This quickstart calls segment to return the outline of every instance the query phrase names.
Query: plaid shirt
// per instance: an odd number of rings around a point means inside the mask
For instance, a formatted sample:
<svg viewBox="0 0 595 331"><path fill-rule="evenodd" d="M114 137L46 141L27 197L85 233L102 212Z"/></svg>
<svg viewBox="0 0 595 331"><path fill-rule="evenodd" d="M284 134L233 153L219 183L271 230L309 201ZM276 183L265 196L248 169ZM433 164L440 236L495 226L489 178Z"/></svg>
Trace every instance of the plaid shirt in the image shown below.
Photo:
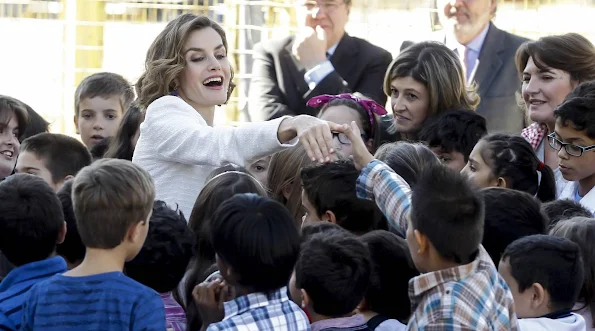
<svg viewBox="0 0 595 331"><path fill-rule="evenodd" d="M499 275L490 257L481 245L478 257L470 264L423 274L410 280L409 291L413 314L408 324L408 330L519 330L513 304L513 298L506 283ZM393 227L404 236L407 228L407 217L410 207L411 189L405 181L382 162L374 160L364 169L357 182L357 193L360 198L374 199Z"/></svg>
<svg viewBox="0 0 595 331"><path fill-rule="evenodd" d="M546 137L547 133L547 126L537 123L533 123L528 127L522 130L521 136L530 143L533 149L537 150L542 140Z"/></svg>
<svg viewBox="0 0 595 331"><path fill-rule="evenodd" d="M206 331L217 331L221 330L236 331L310 331L309 321L305 313L294 303L288 297L287 292L287 288L284 287L276 291L268 294L262 293L253 293L224 303L225 315L223 321L210 325Z"/></svg>

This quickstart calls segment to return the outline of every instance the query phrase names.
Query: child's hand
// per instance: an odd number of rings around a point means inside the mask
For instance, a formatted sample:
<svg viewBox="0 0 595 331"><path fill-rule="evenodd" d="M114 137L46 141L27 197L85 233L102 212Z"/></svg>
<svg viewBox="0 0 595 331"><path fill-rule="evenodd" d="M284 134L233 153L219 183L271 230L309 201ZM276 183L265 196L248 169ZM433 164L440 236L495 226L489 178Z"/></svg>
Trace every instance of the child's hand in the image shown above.
<svg viewBox="0 0 595 331"><path fill-rule="evenodd" d="M215 280L210 282L203 282L195 287L192 293L195 301L198 307L199 313L203 322L203 326L207 326L210 324L222 321L224 317L224 302L229 301L235 298L234 288L223 281L219 279Z"/></svg>
<svg viewBox="0 0 595 331"><path fill-rule="evenodd" d="M361 133L359 128L355 122L351 122L351 126L343 125L339 131L345 134L351 142L353 155L352 155L355 165L358 170L362 170L366 166L372 161L374 160L374 156L369 152L364 142L361 138Z"/></svg>

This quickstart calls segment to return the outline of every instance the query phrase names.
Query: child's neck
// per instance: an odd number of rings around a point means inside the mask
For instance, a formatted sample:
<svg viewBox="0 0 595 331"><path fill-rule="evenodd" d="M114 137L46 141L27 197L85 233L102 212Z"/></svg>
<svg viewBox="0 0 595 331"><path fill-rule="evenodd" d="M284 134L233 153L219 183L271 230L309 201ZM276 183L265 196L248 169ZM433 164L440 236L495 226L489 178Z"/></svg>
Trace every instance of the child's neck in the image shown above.
<svg viewBox="0 0 595 331"><path fill-rule="evenodd" d="M312 324L318 322L326 320L341 318L351 317L355 315L351 313L343 316L332 317L318 314L316 313L311 309L310 308L308 314L309 312L310 319Z"/></svg>
<svg viewBox="0 0 595 331"><path fill-rule="evenodd" d="M590 190L594 188L595 186L595 174L592 175L587 177L583 179L578 181L578 192L581 197L583 197L590 192Z"/></svg>
<svg viewBox="0 0 595 331"><path fill-rule="evenodd" d="M99 249L87 248L84 260L82 261L80 265L64 274L67 276L80 277L112 272L122 272L123 270L126 259L126 255L119 246L113 249Z"/></svg>
<svg viewBox="0 0 595 331"><path fill-rule="evenodd" d="M360 313L364 318L366 322L367 322L379 314L375 312L367 310L368 311L359 311L359 315Z"/></svg>

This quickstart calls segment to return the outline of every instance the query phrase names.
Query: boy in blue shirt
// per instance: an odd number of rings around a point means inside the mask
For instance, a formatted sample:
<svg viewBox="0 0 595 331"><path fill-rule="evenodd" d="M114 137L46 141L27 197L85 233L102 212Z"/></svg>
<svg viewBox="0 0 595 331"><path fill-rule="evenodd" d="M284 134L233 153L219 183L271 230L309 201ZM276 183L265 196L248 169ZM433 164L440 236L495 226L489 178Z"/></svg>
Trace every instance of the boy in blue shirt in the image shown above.
<svg viewBox="0 0 595 331"><path fill-rule="evenodd" d="M0 249L9 261L16 266L0 284L0 330L17 330L21 327L22 307L27 293L33 285L52 276L66 271L66 262L60 257L55 255L56 245L63 241L66 232L66 228L60 202L51 187L40 178L24 174L19 174L10 177L0 183Z"/></svg>
<svg viewBox="0 0 595 331"><path fill-rule="evenodd" d="M595 82L588 82L580 85L571 92L563 103L555 110L554 115L556 119L554 132L547 137L550 147L558 151L558 157L559 167L556 173L558 192L558 199L569 199L577 201L591 212L595 212L595 173L595 124Z"/></svg>
<svg viewBox="0 0 595 331"><path fill-rule="evenodd" d="M114 159L102 159L81 170L74 180L72 196L78 231L86 249L85 257L80 265L62 275L57 275L33 287L23 308L22 330L155 330L165 330L165 311L159 293L123 275L124 263L137 255L146 239L155 193L153 181L148 173L129 161Z"/></svg>

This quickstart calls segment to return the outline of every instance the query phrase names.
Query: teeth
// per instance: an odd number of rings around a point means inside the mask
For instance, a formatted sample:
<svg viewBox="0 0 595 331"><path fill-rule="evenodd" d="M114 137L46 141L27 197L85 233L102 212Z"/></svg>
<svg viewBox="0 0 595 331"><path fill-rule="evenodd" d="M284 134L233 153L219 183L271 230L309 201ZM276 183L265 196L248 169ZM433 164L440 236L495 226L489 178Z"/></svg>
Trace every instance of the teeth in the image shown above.
<svg viewBox="0 0 595 331"><path fill-rule="evenodd" d="M213 82L220 82L218 83L222 82L222 81L221 77L212 77L214 78L210 78L204 81L203 84L207 84Z"/></svg>
<svg viewBox="0 0 595 331"><path fill-rule="evenodd" d="M8 156L8 157L12 157L13 156L13 152L8 151L4 151L0 153L3 153L1 154Z"/></svg>

